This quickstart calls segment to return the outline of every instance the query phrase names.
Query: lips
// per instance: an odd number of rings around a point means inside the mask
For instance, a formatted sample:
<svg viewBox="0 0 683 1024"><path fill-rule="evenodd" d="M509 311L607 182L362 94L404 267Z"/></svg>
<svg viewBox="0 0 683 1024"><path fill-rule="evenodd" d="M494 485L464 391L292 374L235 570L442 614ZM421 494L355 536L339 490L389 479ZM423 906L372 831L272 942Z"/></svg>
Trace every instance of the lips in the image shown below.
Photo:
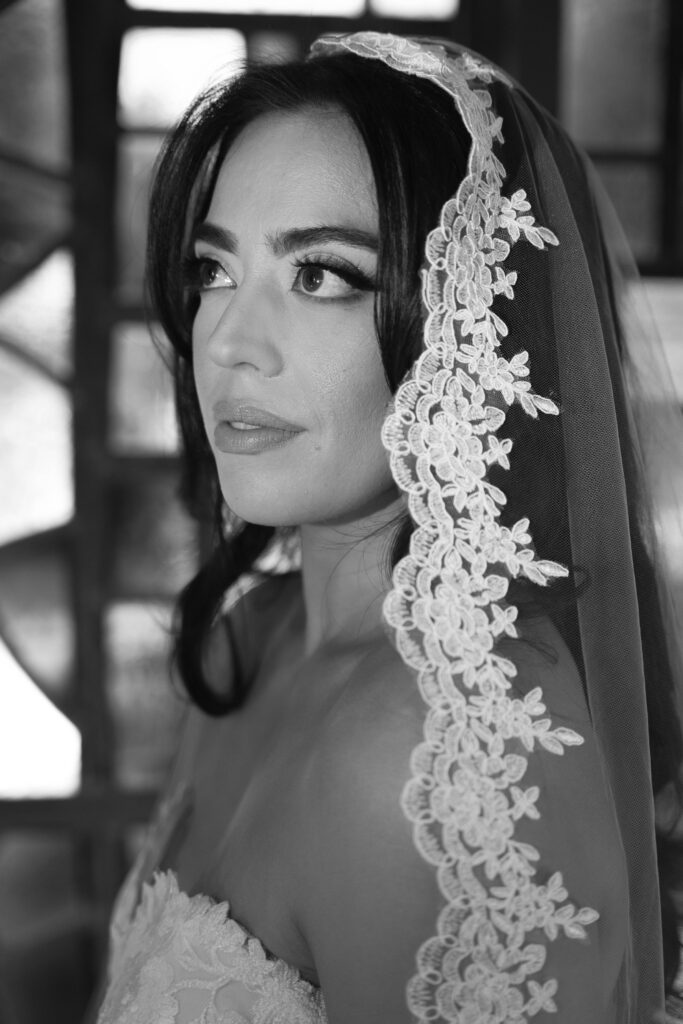
<svg viewBox="0 0 683 1024"><path fill-rule="evenodd" d="M238 423L258 427L271 428L292 433L301 432L304 428L285 419L267 410L250 405L243 401L235 401L221 400L213 406L213 414L216 425Z"/></svg>
<svg viewBox="0 0 683 1024"><path fill-rule="evenodd" d="M267 410L261 409L241 401L232 401L222 400L215 404L213 411L215 423L214 436L215 449L225 454L240 455L255 455L267 450L281 447L293 441L305 429Z"/></svg>

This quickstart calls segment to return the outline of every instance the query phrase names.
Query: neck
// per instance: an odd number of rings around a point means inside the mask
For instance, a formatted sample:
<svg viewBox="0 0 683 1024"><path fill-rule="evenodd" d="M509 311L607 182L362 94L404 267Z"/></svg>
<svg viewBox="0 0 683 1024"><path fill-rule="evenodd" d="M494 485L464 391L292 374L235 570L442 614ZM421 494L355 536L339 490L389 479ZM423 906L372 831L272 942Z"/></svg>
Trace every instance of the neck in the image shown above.
<svg viewBox="0 0 683 1024"><path fill-rule="evenodd" d="M305 651L308 656L324 644L358 642L367 639L382 629L381 607L383 599L391 584L386 565L390 543L395 531L397 517L404 507L401 499L391 495L383 507L350 523L330 525L302 525L301 530L302 582L306 620L305 635Z"/></svg>

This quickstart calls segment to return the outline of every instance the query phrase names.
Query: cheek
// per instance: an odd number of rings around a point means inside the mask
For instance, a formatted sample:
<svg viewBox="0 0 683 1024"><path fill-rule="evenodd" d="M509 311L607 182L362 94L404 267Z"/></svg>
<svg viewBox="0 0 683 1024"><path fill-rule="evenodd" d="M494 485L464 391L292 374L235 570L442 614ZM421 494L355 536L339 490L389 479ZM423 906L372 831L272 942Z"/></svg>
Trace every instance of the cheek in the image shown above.
<svg viewBox="0 0 683 1024"><path fill-rule="evenodd" d="M338 334L334 351L325 359L317 360L312 376L312 384L316 395L322 423L334 434L334 440L349 443L366 444L370 435L382 448L379 433L391 395L385 377L378 344L373 330L367 326L360 339L344 339Z"/></svg>
<svg viewBox="0 0 683 1024"><path fill-rule="evenodd" d="M205 354L205 347L197 339L193 329L192 350L193 354L192 365L193 377L201 411L205 420L206 418L212 381L212 371Z"/></svg>

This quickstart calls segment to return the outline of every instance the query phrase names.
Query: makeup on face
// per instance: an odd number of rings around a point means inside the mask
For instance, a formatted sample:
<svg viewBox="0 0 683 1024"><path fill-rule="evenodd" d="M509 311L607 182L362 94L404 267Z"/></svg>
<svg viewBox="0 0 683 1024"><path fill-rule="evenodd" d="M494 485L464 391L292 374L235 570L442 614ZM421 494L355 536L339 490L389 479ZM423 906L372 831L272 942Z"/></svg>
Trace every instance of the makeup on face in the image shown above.
<svg viewBox="0 0 683 1024"><path fill-rule="evenodd" d="M354 510L374 506L395 489L380 431L389 397L376 335L374 313L377 272L378 220L373 176L363 144L350 120L339 111L307 111L267 114L252 122L233 143L219 172L206 218L194 231L194 250L185 268L186 286L198 298L193 330L194 371L200 405L226 503L245 521L282 525L353 518Z"/></svg>
<svg viewBox="0 0 683 1024"><path fill-rule="evenodd" d="M216 424L214 432L214 442L217 449L224 453L248 455L257 453L272 447L278 447L290 441L303 431L303 428L291 423L268 411L251 406L239 401L223 401L216 402L213 412Z"/></svg>
<svg viewBox="0 0 683 1024"><path fill-rule="evenodd" d="M316 227L295 228L276 232L268 236L266 243L271 253L277 258L292 256L291 266L293 270L292 290L321 301L355 300L364 292L374 292L376 287L375 272L363 269L358 262L338 250L365 250L372 262L376 262L378 239L375 233L356 228L330 224ZM239 283L230 268L230 256L240 257L239 240L231 230L206 221L197 226L193 235L194 254L185 261L184 270L185 286L188 291L199 296L211 290L220 289L235 290Z"/></svg>

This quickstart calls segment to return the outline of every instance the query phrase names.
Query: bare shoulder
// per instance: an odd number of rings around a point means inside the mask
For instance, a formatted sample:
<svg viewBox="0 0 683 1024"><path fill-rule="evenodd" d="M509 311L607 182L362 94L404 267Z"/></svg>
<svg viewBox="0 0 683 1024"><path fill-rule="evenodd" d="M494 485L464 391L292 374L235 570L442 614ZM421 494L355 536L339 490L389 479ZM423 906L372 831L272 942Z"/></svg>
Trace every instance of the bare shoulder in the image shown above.
<svg viewBox="0 0 683 1024"><path fill-rule="evenodd" d="M347 979L356 971L358 999L367 999L371 981L364 987L358 962L372 963L375 990L391 1001L414 971L414 952L432 935L442 902L433 870L415 849L411 828L401 808L401 793L410 775L410 755L423 738L425 708L413 673L390 645L374 648L361 659L318 732L306 793L310 812L303 861L307 897L300 902L302 927L324 988L352 1020L358 1009ZM531 638L536 646L520 644L515 649L519 691L542 688L552 722L575 730L581 740L560 755L539 747L526 753L527 771L519 785L529 792L538 787L537 815L517 821L515 837L537 849L536 880L541 885L560 870L572 904L594 908L601 916L582 941L561 936L550 944L543 933L529 938L548 946L544 977L556 977L563 993L560 1021L592 1020L587 1007L601 1007L617 977L624 952L628 893L621 846L610 793L576 665L556 632L540 624ZM397 994L392 1019L401 1020L401 1001Z"/></svg>
<svg viewBox="0 0 683 1024"><path fill-rule="evenodd" d="M424 705L418 692L414 676L388 641L375 645L358 660L319 722L310 757L309 798L321 811L319 818L323 832L327 829L336 834L340 819L345 817L349 828L362 821L371 828L375 842L379 841L378 828L384 829L384 841L393 842L400 836L410 845L409 828L400 808L401 791L409 777L411 752L423 737ZM335 816L326 813L333 804L336 808Z"/></svg>
<svg viewBox="0 0 683 1024"><path fill-rule="evenodd" d="M433 935L442 901L432 867L421 858L413 843L411 827L401 808L401 792L410 775L410 753L422 738L423 706L411 672L387 643L387 648L378 646L361 658L321 724L310 759L305 795L307 803L297 915L321 983L331 1020L407 1023L412 1019L406 1010L405 987L415 970L415 951Z"/></svg>
<svg viewBox="0 0 683 1024"><path fill-rule="evenodd" d="M551 730L561 726L575 737L558 752L538 743L532 753L524 752L528 762L524 786L538 785L540 791L539 808L541 819L537 826L522 818L521 832L529 825L529 839L541 848L542 859L554 863L566 860L568 877L574 877L579 889L583 888L588 899L604 901L619 883L620 852L610 788L605 776L600 748L578 669L561 636L549 620L539 620L526 628L525 634L531 644L514 644L505 652L515 663L518 673L515 683L520 694L539 689L545 710L541 716L549 719Z"/></svg>
<svg viewBox="0 0 683 1024"><path fill-rule="evenodd" d="M519 640L506 639L497 647L498 653L514 662L519 676L513 685L525 693L540 686L549 715L566 725L578 727L583 724L590 725L590 715L579 671L568 647L559 631L546 615L518 623Z"/></svg>
<svg viewBox="0 0 683 1024"><path fill-rule="evenodd" d="M380 641L372 645L359 660L350 674L346 688L341 696L336 710L339 715L357 716L368 728L379 727L385 732L389 720L395 725L413 723L422 720L425 706L417 688L415 672L406 664L387 636Z"/></svg>
<svg viewBox="0 0 683 1024"><path fill-rule="evenodd" d="M516 837L538 850L537 879L541 884L559 870L572 903L579 907L590 907L600 914L598 921L589 927L586 938L580 941L563 937L548 945L547 972L562 979L567 1020L585 1018L581 993L593 992L596 1001L602 999L616 980L624 953L627 930L628 883L623 850L610 788L579 671L561 636L549 620L539 620L527 627L525 633L531 644L512 644L505 653L517 664L519 689L526 692L539 687L552 729L560 726L575 733L574 742L558 753L537 745L533 752L523 751L528 765L521 784L529 793L536 789L538 818L522 817L517 824Z"/></svg>
<svg viewBox="0 0 683 1024"><path fill-rule="evenodd" d="M330 786L347 788L346 799L375 803L391 798L398 817L400 791L408 778L410 756L416 745L422 741L425 705L419 693L414 674L388 640L375 645L360 658L322 722L316 746L321 780L327 780Z"/></svg>

